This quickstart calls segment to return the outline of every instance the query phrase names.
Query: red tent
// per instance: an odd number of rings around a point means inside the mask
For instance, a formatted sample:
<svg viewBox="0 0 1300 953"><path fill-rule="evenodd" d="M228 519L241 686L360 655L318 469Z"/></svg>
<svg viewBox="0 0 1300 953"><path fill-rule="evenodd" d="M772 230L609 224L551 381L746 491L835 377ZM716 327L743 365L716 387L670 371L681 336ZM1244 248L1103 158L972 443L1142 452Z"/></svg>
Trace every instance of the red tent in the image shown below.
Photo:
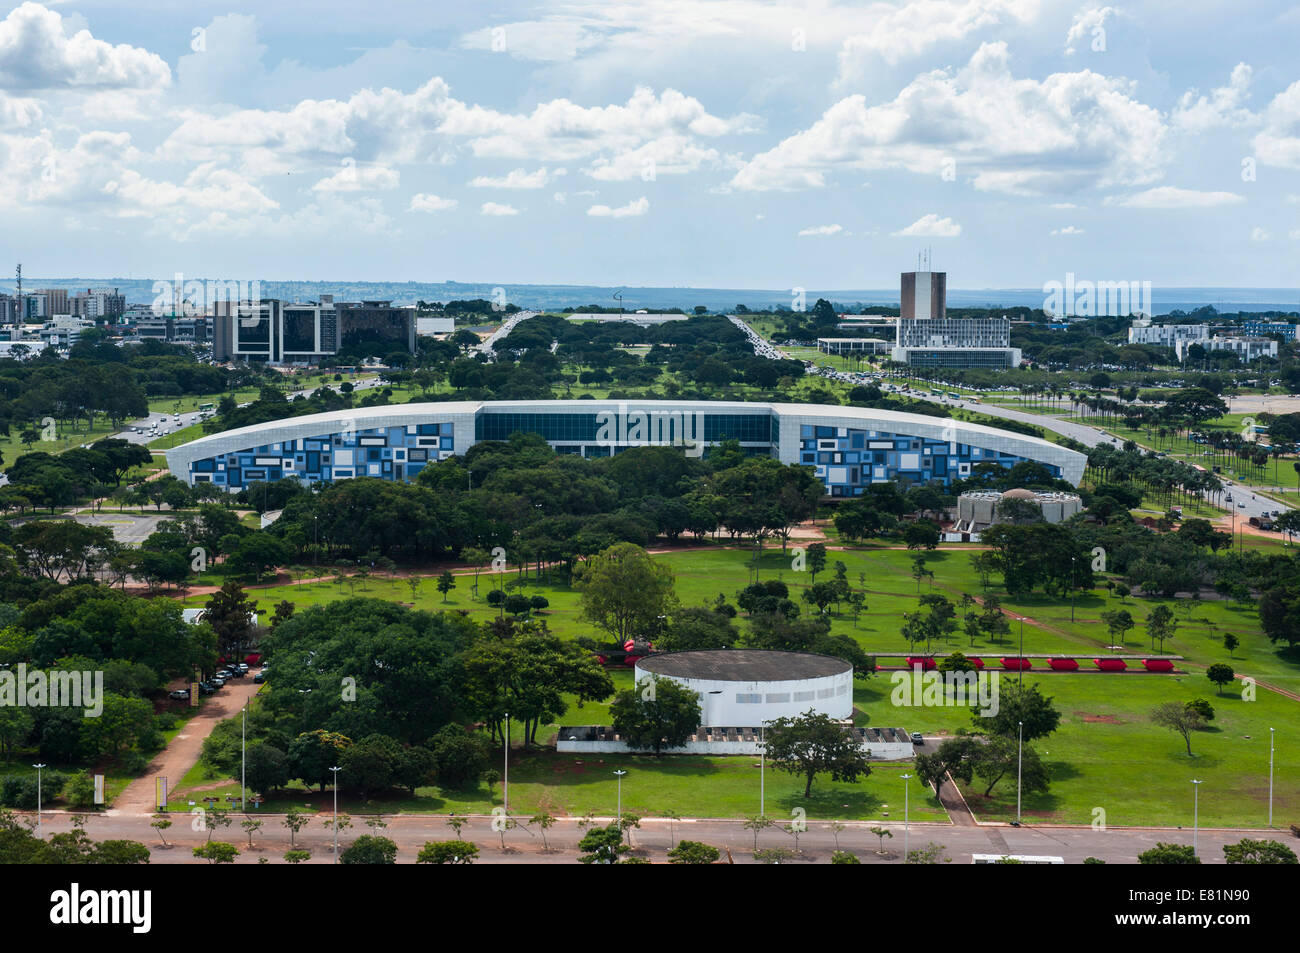
<svg viewBox="0 0 1300 953"><path fill-rule="evenodd" d="M1054 658L1050 660L1050 668L1055 671L1077 671L1079 667L1078 661L1073 658Z"/></svg>
<svg viewBox="0 0 1300 953"><path fill-rule="evenodd" d="M909 668L921 667L923 671L934 669L936 668L936 663L933 657L907 657L906 661Z"/></svg>
<svg viewBox="0 0 1300 953"><path fill-rule="evenodd" d="M1099 670L1109 672L1118 672L1127 670L1127 664L1123 659L1115 658L1100 658L1092 660Z"/></svg>
<svg viewBox="0 0 1300 953"><path fill-rule="evenodd" d="M1147 671L1154 672L1170 672L1174 670L1174 665L1171 660L1163 659L1145 659L1143 664Z"/></svg>
<svg viewBox="0 0 1300 953"><path fill-rule="evenodd" d="M981 670L985 667L985 663L982 658L974 657L968 657L968 660L974 665L977 670Z"/></svg>
<svg viewBox="0 0 1300 953"><path fill-rule="evenodd" d="M1032 663L1028 658L1012 657L1004 657L1000 660L1004 668L1015 671L1032 669Z"/></svg>

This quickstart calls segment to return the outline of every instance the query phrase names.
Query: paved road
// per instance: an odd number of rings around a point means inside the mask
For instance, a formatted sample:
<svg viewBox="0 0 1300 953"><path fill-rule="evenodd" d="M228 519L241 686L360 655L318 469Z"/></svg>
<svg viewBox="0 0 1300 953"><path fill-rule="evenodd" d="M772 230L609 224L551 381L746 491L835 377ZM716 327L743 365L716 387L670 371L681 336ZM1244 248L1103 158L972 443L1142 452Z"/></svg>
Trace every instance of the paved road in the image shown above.
<svg viewBox="0 0 1300 953"><path fill-rule="evenodd" d="M973 854L1013 854L1062 857L1067 863L1080 863L1089 856L1113 863L1136 863L1137 855L1160 841L1191 845L1192 830L1143 828L1119 829L1009 827L1004 825L957 827L948 824L888 822L847 822L844 829L835 833L826 821L808 820L808 830L798 838L803 861L825 863L836 846L854 852L864 863L901 864L905 845L913 851L931 842L941 844L953 864L969 864ZM551 849L543 853L541 833L535 828L510 830L502 836L492 830L490 816L472 815L462 837L479 845L482 863L575 863L578 843L584 831L573 817L561 819L545 834ZM754 836L736 820L688 819L672 822L662 819L645 819L631 837L638 854L661 863L671 843L684 838L716 846L737 863L753 863ZM194 863L190 848L204 842L207 833L192 830L192 817L173 813L173 827L164 835L174 847L163 849L147 815L112 814L92 817L85 828L93 839L130 838L151 845L153 863ZM456 839L444 815L389 815L381 833L398 843L400 863L413 863L424 842ZM247 850L247 837L240 834L239 820L213 837L242 847L238 863L280 862L290 843L280 815L251 814L263 818L263 828L254 837L255 850ZM1247 837L1291 840L1286 831L1243 830L1200 830L1197 844L1204 863L1223 863L1222 845ZM330 814L323 813L295 836L297 846L311 850L313 863L331 863L331 832L324 825ZM775 827L759 833L759 848L794 848L793 838ZM45 813L43 824L46 834L70 828L69 815ZM352 827L339 834L343 845L368 830L363 816L352 815ZM885 827L894 835L884 839L886 855L877 855L879 840L868 828Z"/></svg>

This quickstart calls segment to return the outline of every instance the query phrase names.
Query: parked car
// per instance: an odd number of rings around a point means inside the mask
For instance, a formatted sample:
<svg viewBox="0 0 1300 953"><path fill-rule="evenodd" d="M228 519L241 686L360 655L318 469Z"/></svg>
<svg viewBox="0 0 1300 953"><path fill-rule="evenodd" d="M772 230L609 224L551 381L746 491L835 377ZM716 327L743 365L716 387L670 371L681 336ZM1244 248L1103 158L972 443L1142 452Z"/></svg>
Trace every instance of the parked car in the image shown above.
<svg viewBox="0 0 1300 953"><path fill-rule="evenodd" d="M255 674L253 678L253 682L259 684L265 682L267 673L264 669Z"/></svg>
<svg viewBox="0 0 1300 953"><path fill-rule="evenodd" d="M924 740L923 735L919 732L912 732L910 736L911 740L914 745L924 745Z"/></svg>
<svg viewBox="0 0 1300 953"><path fill-rule="evenodd" d="M168 698L174 700L183 700L188 701L190 697L190 693L189 689L180 689L169 692Z"/></svg>
<svg viewBox="0 0 1300 953"><path fill-rule="evenodd" d="M199 684L199 691L200 695L210 695L214 693L217 687L210 681L201 681Z"/></svg>

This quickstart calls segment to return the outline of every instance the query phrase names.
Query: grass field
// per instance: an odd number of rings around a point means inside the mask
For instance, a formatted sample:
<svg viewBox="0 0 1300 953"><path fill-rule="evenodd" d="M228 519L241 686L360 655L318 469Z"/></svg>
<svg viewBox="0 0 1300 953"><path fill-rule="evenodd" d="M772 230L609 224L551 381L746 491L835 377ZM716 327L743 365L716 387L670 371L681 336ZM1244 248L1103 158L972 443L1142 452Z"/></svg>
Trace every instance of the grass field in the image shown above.
<svg viewBox="0 0 1300 953"><path fill-rule="evenodd" d="M1300 651L1278 649L1263 636L1253 606L1208 599L1177 605L1178 630L1163 652L1186 656L1182 675L1026 673L1056 699L1063 716L1060 730L1037 747L1053 773L1052 793L1025 801L1025 814L1048 822L1090 823L1094 807L1105 808L1110 824L1179 824L1190 776L1202 777L1202 823L1251 824L1259 822L1260 790L1267 791L1267 751L1260 762L1260 742L1274 726L1280 752L1300 747L1298 703L1260 687L1256 702L1242 702L1238 682L1220 700L1202 670L1219 661L1267 683L1300 693ZM634 811L733 816L757 811L748 801L752 758L563 757L550 750L512 755L512 812L531 811L540 806L572 814L608 809L605 775L619 764L629 768L623 796ZM1149 649L1142 622L1161 599L1117 600L1101 587L1076 598L1072 622L1070 602L1037 595L1014 600L993 586L1013 620L1007 641L970 645L961 633L931 648L939 655L958 650L992 659L1017 653L1023 619L1024 652L1105 656L1110 639L1099 615L1107 609L1125 607L1139 623L1128 635L1124 653L1139 658ZM910 552L874 547L830 553L830 561L844 560L853 586L866 582L868 609L855 625L848 614L832 619L833 630L852 636L884 665L897 665L908 648L900 634L902 613L916 608L917 583L911 576ZM471 597L472 574L460 575L446 603L426 577L414 597L406 578L307 582L250 591L264 610L285 598L302 608L355 594L409 603L428 610L461 610L485 621L496 612L482 600L493 579L484 572L477 601ZM676 572L676 590L683 604L698 605L724 592L730 598L751 579L749 549L712 547L657 555ZM891 700L890 672L855 686L856 723L946 734L973 723L967 709L954 707L898 708ZM828 799L807 807L811 816L878 817L890 800L876 785L896 775L896 767L882 766L865 786L818 784ZM1194 739L1195 758L1187 758L1180 738L1149 723L1148 712L1158 702L1208 697L1220 712L1212 728ZM921 582L921 592L983 594L966 550L941 548L926 561L936 578ZM599 633L579 616L578 595L567 587L532 579L524 591L548 597L547 624L565 637ZM422 791L419 798L384 802L382 810L482 810L489 807L486 788L471 792ZM1278 817L1300 816L1300 761L1279 756L1276 783ZM1014 785L1003 781L988 799L979 790L967 792L976 815L1003 819L1015 815ZM793 573L778 546L767 548L759 578L782 578L796 590L810 581L806 573ZM594 702L577 709L571 701L564 723L608 723L608 706ZM798 805L803 801L792 778L785 790L769 775L769 804ZM185 785L218 784L199 767ZM1242 641L1231 658L1221 643L1227 631ZM617 687L630 687L630 671L614 671ZM538 740L549 743L558 725L542 728ZM186 604L202 604L204 597L190 596Z"/></svg>

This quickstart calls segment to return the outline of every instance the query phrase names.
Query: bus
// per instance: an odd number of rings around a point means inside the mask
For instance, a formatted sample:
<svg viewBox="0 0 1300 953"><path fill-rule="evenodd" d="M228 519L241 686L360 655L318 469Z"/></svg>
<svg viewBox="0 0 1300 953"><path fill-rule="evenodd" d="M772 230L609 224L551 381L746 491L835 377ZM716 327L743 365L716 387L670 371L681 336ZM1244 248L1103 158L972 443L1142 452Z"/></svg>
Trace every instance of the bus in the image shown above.
<svg viewBox="0 0 1300 953"><path fill-rule="evenodd" d="M199 413L211 413L215 411L215 403L211 402L207 402L199 405L198 410Z"/></svg>

